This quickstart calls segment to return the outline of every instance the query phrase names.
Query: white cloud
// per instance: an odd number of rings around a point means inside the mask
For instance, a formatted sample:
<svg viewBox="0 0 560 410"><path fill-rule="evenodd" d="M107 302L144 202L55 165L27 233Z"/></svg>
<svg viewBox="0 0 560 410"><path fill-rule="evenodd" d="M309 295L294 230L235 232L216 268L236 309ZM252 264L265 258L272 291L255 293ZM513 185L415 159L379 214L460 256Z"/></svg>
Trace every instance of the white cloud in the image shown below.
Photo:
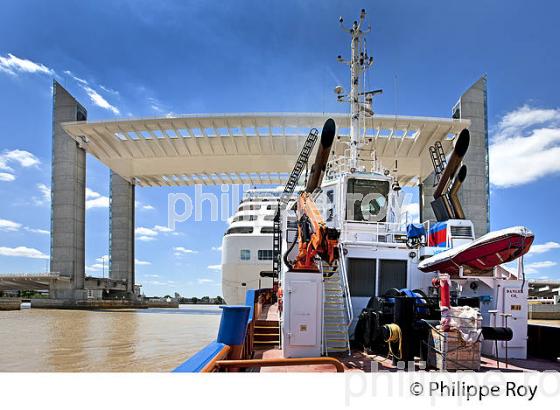
<svg viewBox="0 0 560 410"><path fill-rule="evenodd" d="M101 263L105 262L103 263L108 263L109 261L109 257L108 255L105 255L101 256L97 258L96 257L96 261Z"/></svg>
<svg viewBox="0 0 560 410"><path fill-rule="evenodd" d="M9 232L17 231L21 228L21 224L16 222L4 219L0 219L0 231L4 231Z"/></svg>
<svg viewBox="0 0 560 410"><path fill-rule="evenodd" d="M12 172L14 171L10 164L16 163L25 168L30 167L36 167L41 163L39 159L33 154L28 151L16 149L17 150L7 150L3 151L0 155L0 170ZM9 174L7 174L9 179L11 175L12 179L11 180L15 179L15 175Z"/></svg>
<svg viewBox="0 0 560 410"><path fill-rule="evenodd" d="M160 233L166 233L176 234L173 230L165 226L157 225L151 228L145 227L138 227L135 229L136 239L143 241L148 241L155 240Z"/></svg>
<svg viewBox="0 0 560 410"><path fill-rule="evenodd" d="M153 278L158 278L161 276L157 274L146 274L143 276Z"/></svg>
<svg viewBox="0 0 560 410"><path fill-rule="evenodd" d="M535 262L527 264L526 267L537 268L546 268L554 266L558 265L557 264L557 263L553 261L542 261L540 262Z"/></svg>
<svg viewBox="0 0 560 410"><path fill-rule="evenodd" d="M0 173L0 181L9 182L11 182L15 180L15 175L9 173L1 172Z"/></svg>
<svg viewBox="0 0 560 410"><path fill-rule="evenodd" d="M176 256L181 256L187 254L195 254L199 252L191 249L184 248L186 247L178 246L180 247L175 247L173 248L175 257Z"/></svg>
<svg viewBox="0 0 560 410"><path fill-rule="evenodd" d="M39 198L35 197L33 197L34 202L38 205L43 205L51 202L51 188L46 185L42 183L39 184L37 184L37 188L39 191L41 195Z"/></svg>
<svg viewBox="0 0 560 410"><path fill-rule="evenodd" d="M505 115L500 122L498 126L498 137L502 138L517 134L521 130L526 129L541 124L560 121L560 109L545 109L533 108L527 105L525 105Z"/></svg>
<svg viewBox="0 0 560 410"><path fill-rule="evenodd" d="M109 206L109 198L105 196L104 196L94 199L86 200L86 209L101 208L108 208Z"/></svg>
<svg viewBox="0 0 560 410"><path fill-rule="evenodd" d="M155 240L155 237L143 235L139 236L137 236L136 239L140 241L144 241L145 242Z"/></svg>
<svg viewBox="0 0 560 410"><path fill-rule="evenodd" d="M25 229L24 230L32 233L45 234L50 234L50 231L42 229L37 229L26 226L24 226L20 223L13 221L4 219L0 219L0 231L11 232L15 232L21 229Z"/></svg>
<svg viewBox="0 0 560 410"><path fill-rule="evenodd" d="M154 236L154 237L158 235L158 232L155 230L151 228L143 227L137 227L136 229L135 227L135 232L137 235L150 236Z"/></svg>
<svg viewBox="0 0 560 410"><path fill-rule="evenodd" d="M517 186L529 183L546 176L560 172L560 113L560 109L544 109L532 108L526 105L505 115L500 122L493 137L493 141L489 147L490 163L490 181L494 186L503 187Z"/></svg>
<svg viewBox="0 0 560 410"><path fill-rule="evenodd" d="M74 75L71 71L67 70L63 72L68 75L75 80L78 84L86 93L90 99L93 104L99 107L113 112L113 114L118 115L120 114L120 110L118 108L111 104L102 96L95 90L91 86L87 81ZM108 90L104 87L100 86L101 89ZM116 93L115 91L111 90L111 93Z"/></svg>
<svg viewBox="0 0 560 410"><path fill-rule="evenodd" d="M17 75L20 73L25 73L54 75L54 70L51 69L42 64L36 63L30 60L18 58L9 52L7 56L0 56L0 72L4 72L11 75Z"/></svg>
<svg viewBox="0 0 560 410"><path fill-rule="evenodd" d="M82 85L82 87L86 92L90 98L91 102L96 105L104 109L108 110L112 112L116 115L120 115L120 110L114 106L110 104L107 100L91 87L87 85Z"/></svg>
<svg viewBox="0 0 560 410"><path fill-rule="evenodd" d="M201 278L197 279L198 284L205 284L214 283L214 280L212 279L204 278Z"/></svg>
<svg viewBox="0 0 560 410"><path fill-rule="evenodd" d="M109 256L107 255L103 255L95 259L96 263L89 265L85 267L86 272L90 272L107 271L109 270Z"/></svg>
<svg viewBox="0 0 560 410"><path fill-rule="evenodd" d="M525 265L524 267L525 273L530 274L535 274L539 273L539 269L549 268L557 265L557 263L553 261L541 261L539 262L533 262Z"/></svg>
<svg viewBox="0 0 560 410"><path fill-rule="evenodd" d="M138 265L151 265L151 262L147 261L139 260L140 259L135 259L135 264Z"/></svg>
<svg viewBox="0 0 560 410"><path fill-rule="evenodd" d="M208 269L213 270L221 270L222 268L221 264L216 264L214 265L208 265Z"/></svg>
<svg viewBox="0 0 560 410"><path fill-rule="evenodd" d="M136 209L145 210L154 210L155 208L151 205L147 204L143 204L143 203L139 201L135 201L135 207Z"/></svg>
<svg viewBox="0 0 560 410"><path fill-rule="evenodd" d="M223 248L222 247L221 245L217 247L215 246L212 247L212 250L215 251L221 252Z"/></svg>
<svg viewBox="0 0 560 410"><path fill-rule="evenodd" d="M560 247L560 243L550 241L543 244L537 244L532 245L530 249L529 254L541 254L549 251L555 249L559 249Z"/></svg>
<svg viewBox="0 0 560 410"><path fill-rule="evenodd" d="M156 225L155 225L153 229L158 232L161 232L166 233L173 232L173 229L170 228L166 226Z"/></svg>
<svg viewBox="0 0 560 410"><path fill-rule="evenodd" d="M31 228L26 226L24 229L29 232L34 233L48 235L50 234L50 231L48 230L43 229Z"/></svg>
<svg viewBox="0 0 560 410"><path fill-rule="evenodd" d="M96 272L97 271L108 270L108 264L98 263L94 263L96 264L86 266L85 268L86 272L90 272L92 271Z"/></svg>
<svg viewBox="0 0 560 410"><path fill-rule="evenodd" d="M14 248L6 247L0 247L0 255L5 256L23 257L37 259L49 259L49 256L40 251L36 249L23 246L19 246Z"/></svg>
<svg viewBox="0 0 560 410"><path fill-rule="evenodd" d="M109 198L98 193L89 188L86 187L86 209L101 208L109 208Z"/></svg>
<svg viewBox="0 0 560 410"><path fill-rule="evenodd" d="M119 92L115 90L109 88L102 85L99 85L100 89L101 89L106 92L111 94L118 95L119 95Z"/></svg>
<svg viewBox="0 0 560 410"><path fill-rule="evenodd" d="M101 195L98 193L94 191L89 188L86 187L85 191L86 199L92 199L99 198Z"/></svg>

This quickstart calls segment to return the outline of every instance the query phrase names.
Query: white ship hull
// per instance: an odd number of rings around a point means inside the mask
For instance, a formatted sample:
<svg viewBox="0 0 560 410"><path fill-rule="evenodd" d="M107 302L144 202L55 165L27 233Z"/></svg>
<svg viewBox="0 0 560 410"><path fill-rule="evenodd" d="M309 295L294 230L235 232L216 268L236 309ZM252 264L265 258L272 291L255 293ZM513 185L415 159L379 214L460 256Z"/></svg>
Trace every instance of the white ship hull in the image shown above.
<svg viewBox="0 0 560 410"><path fill-rule="evenodd" d="M224 298L229 305L245 304L246 289L251 289L272 288L272 278L266 277L261 277L261 272L272 271L272 260L259 260L259 250L267 249L271 249L272 243L272 235L260 234L231 234L224 236L222 244L222 289ZM240 256L241 250L249 250L250 254L250 260L240 260Z"/></svg>

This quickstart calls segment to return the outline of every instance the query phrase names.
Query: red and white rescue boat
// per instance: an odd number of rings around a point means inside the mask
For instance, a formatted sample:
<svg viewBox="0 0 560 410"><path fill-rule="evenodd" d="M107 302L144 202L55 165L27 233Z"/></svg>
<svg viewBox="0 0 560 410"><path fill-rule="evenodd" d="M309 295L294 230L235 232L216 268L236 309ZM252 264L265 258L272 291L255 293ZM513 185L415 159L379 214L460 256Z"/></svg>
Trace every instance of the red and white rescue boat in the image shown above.
<svg viewBox="0 0 560 410"><path fill-rule="evenodd" d="M420 262L418 268L424 272L433 272L437 271L458 276L461 265L463 268L463 274L478 274L491 271L494 267L514 260L522 256L528 252L534 240L534 235L527 227L518 226L491 232L467 244L438 253Z"/></svg>

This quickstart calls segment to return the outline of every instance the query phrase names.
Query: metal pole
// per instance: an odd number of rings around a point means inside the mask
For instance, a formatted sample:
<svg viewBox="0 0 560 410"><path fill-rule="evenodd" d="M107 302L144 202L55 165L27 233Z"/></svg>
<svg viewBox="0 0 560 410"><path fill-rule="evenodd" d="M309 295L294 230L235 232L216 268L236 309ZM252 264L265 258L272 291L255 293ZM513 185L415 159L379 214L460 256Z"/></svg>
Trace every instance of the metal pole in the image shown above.
<svg viewBox="0 0 560 410"><path fill-rule="evenodd" d="M366 15L365 9L361 9L359 20L354 21L351 27L347 29L342 26L343 22L342 17L339 19L341 26L345 31L349 32L352 38L351 43L351 56L349 61L344 61L341 56L337 57L339 62L349 65L351 74L350 85L350 91L348 95L348 101L350 104L350 113L351 117L350 126L350 159L349 164L351 169L356 170L358 162L358 147L361 130L360 123L360 113L362 109L360 101L361 99L360 86L360 77L364 71L373 64L373 58L368 57L366 49L362 51L362 37L366 34L370 32L371 28L362 29ZM344 102L345 100L342 95L339 95L339 101ZM375 92L370 93L371 98Z"/></svg>
<svg viewBox="0 0 560 410"><path fill-rule="evenodd" d="M360 109L359 104L359 83L360 67L358 59L360 29L357 23L355 22L351 31L352 36L351 51L351 59L350 63L351 67L351 88L350 92L351 114L351 125L350 129L351 145L350 149L351 157L350 165L352 169L357 167L357 152L360 127L359 120L359 113Z"/></svg>

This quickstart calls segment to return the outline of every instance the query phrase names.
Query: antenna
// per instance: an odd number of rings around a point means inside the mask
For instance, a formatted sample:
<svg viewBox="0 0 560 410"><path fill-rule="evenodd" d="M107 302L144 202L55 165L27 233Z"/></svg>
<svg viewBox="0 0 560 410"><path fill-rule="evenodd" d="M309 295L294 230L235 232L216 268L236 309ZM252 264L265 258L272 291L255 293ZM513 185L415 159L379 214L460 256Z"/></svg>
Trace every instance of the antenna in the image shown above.
<svg viewBox="0 0 560 410"><path fill-rule="evenodd" d="M349 102L351 107L350 142L350 169L357 169L359 141L360 137L360 122L361 112L364 111L369 115L373 115L373 111L372 104L373 96L380 92L360 92L360 76L373 65L373 57L369 56L365 46L365 35L371 31L371 25L366 29L362 29L366 16L366 9L361 9L359 20L353 22L351 27L344 27L344 19L340 16L339 21L342 29L351 35L351 55L350 60L344 60L339 54L337 61L350 66L351 76L350 87L350 93L344 96L342 87L337 87L335 91L339 102Z"/></svg>

